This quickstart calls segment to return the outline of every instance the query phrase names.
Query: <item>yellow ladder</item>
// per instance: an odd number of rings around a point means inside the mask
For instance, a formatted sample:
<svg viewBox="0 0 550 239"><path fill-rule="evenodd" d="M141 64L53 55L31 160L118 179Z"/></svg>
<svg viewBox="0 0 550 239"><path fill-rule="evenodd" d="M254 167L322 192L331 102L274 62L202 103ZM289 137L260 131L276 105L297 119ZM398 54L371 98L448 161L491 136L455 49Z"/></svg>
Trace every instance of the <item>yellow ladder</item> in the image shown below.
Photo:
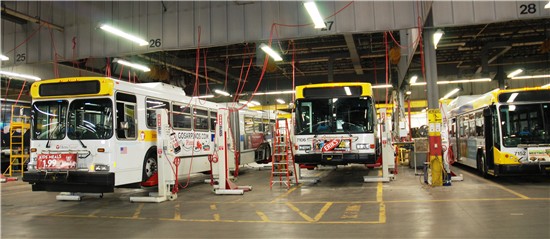
<svg viewBox="0 0 550 239"><path fill-rule="evenodd" d="M287 119L283 118L278 118L276 122L274 135L273 142L272 165L271 175L270 180L270 189L272 188L273 184L278 183L281 185L286 185L287 189L289 189L293 181L298 185L298 178L294 161L294 158L288 123ZM292 178L294 175L294 179Z"/></svg>
<svg viewBox="0 0 550 239"><path fill-rule="evenodd" d="M29 156L28 152L30 145L25 145L25 134L30 128L30 116L24 114L29 112L30 107L17 105L12 105L11 113L10 128L9 132L10 134L10 155L9 166L2 175L11 177L13 173L21 173L22 177L24 170L24 165Z"/></svg>

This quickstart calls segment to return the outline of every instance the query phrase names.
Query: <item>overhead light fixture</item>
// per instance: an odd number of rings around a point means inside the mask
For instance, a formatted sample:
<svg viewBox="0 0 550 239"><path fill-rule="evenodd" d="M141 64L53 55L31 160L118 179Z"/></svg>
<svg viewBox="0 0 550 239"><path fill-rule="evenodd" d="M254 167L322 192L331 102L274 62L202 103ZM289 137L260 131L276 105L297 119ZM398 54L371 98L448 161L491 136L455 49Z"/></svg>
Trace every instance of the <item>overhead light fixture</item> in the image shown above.
<svg viewBox="0 0 550 239"><path fill-rule="evenodd" d="M546 85L541 86L541 88L550 88L550 84L546 84Z"/></svg>
<svg viewBox="0 0 550 239"><path fill-rule="evenodd" d="M411 86L418 86L427 85L427 82L420 82L416 83L412 83Z"/></svg>
<svg viewBox="0 0 550 239"><path fill-rule="evenodd" d="M285 91L281 91L265 92L259 92L252 94L255 95L270 95L287 94L293 94L296 92L293 90L287 90ZM241 95L243 95L242 93Z"/></svg>
<svg viewBox="0 0 550 239"><path fill-rule="evenodd" d="M100 29L121 37L134 42L140 45L141 46L145 46L149 44L149 42L136 36L126 33L121 30L106 24L104 24L100 26Z"/></svg>
<svg viewBox="0 0 550 239"><path fill-rule="evenodd" d="M460 91L460 88L456 88L446 94L445 96L440 99L442 100L447 99L455 94Z"/></svg>
<svg viewBox="0 0 550 239"><path fill-rule="evenodd" d="M321 28L326 28L326 25L323 19L320 14L315 2L313 1L309 1L304 3L304 7L305 7L310 17L314 23L314 28L318 29Z"/></svg>
<svg viewBox="0 0 550 239"><path fill-rule="evenodd" d="M507 75L508 78L512 78L523 72L523 71L522 69L518 69L512 72Z"/></svg>
<svg viewBox="0 0 550 239"><path fill-rule="evenodd" d="M550 75L532 75L528 76L519 76L513 77L510 79L529 79L546 78L550 78Z"/></svg>
<svg viewBox="0 0 550 239"><path fill-rule="evenodd" d="M514 102L515 98L517 97L519 93L512 93L507 101L507 103L511 103Z"/></svg>
<svg viewBox="0 0 550 239"><path fill-rule="evenodd" d="M212 95L203 95L201 96L194 96L191 98L196 98L200 99L205 98L213 98L216 96Z"/></svg>
<svg viewBox="0 0 550 239"><path fill-rule="evenodd" d="M352 95L351 92L350 88L348 87L344 87L346 95Z"/></svg>
<svg viewBox="0 0 550 239"><path fill-rule="evenodd" d="M411 77L409 81L409 85L410 83L411 85L415 83L416 83L416 82L418 78L415 74L414 76Z"/></svg>
<svg viewBox="0 0 550 239"><path fill-rule="evenodd" d="M151 69L146 66L134 63L128 62L128 61L116 58L112 61L115 63L117 63L123 65L140 70L144 72L149 72Z"/></svg>
<svg viewBox="0 0 550 239"><path fill-rule="evenodd" d="M281 99L276 99L276 101L280 104L285 104L285 101Z"/></svg>
<svg viewBox="0 0 550 239"><path fill-rule="evenodd" d="M8 61L9 59L10 58L2 54L0 56L0 60L3 61Z"/></svg>
<svg viewBox="0 0 550 239"><path fill-rule="evenodd" d="M406 95L411 95L413 93L410 91L406 91Z"/></svg>
<svg viewBox="0 0 550 239"><path fill-rule="evenodd" d="M390 88L394 87L390 84L387 84L383 85L378 85L372 86L373 89L378 88ZM346 95L347 93L349 91L346 91ZM348 95L352 95L350 94L352 93L348 94Z"/></svg>
<svg viewBox="0 0 550 239"><path fill-rule="evenodd" d="M227 92L220 90L217 89L213 91L218 94L220 94L225 96L229 96L231 95Z"/></svg>
<svg viewBox="0 0 550 239"><path fill-rule="evenodd" d="M14 72L0 71L0 75L4 75L12 77L21 79L26 80L40 81L42 79L40 78L35 76L23 74L15 73Z"/></svg>
<svg viewBox="0 0 550 239"><path fill-rule="evenodd" d="M491 81L491 78L480 78L476 79L465 79L461 80L447 81L438 81L437 83L438 85L447 84L452 84L465 83L482 82L487 82Z"/></svg>
<svg viewBox="0 0 550 239"><path fill-rule="evenodd" d="M437 49L437 45L438 43L441 39L444 33L441 29L438 29L433 35L433 41L435 49Z"/></svg>
<svg viewBox="0 0 550 239"><path fill-rule="evenodd" d="M253 100L249 102L255 106L259 106L262 104L260 102L256 101L253 101Z"/></svg>
<svg viewBox="0 0 550 239"><path fill-rule="evenodd" d="M281 61L283 60L281 56L270 47L263 43L261 43L260 46L261 49L266 53L273 58L274 61Z"/></svg>
<svg viewBox="0 0 550 239"><path fill-rule="evenodd" d="M546 9L550 9L550 1L543 7Z"/></svg>

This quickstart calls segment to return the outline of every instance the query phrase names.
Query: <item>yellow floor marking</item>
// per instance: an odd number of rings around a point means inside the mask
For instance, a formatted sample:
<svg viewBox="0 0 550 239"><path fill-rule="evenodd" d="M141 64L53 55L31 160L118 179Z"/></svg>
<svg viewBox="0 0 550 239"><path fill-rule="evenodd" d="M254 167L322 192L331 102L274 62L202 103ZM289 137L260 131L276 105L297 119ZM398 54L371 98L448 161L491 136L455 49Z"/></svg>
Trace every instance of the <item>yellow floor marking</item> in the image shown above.
<svg viewBox="0 0 550 239"><path fill-rule="evenodd" d="M517 196L523 199L528 199L530 198L520 193L514 191L504 186L498 184L487 179L481 178L480 179L491 184L496 187L508 192ZM472 175L474 175L468 172L463 172Z"/></svg>
<svg viewBox="0 0 550 239"><path fill-rule="evenodd" d="M180 205L179 203L175 205L174 208L174 219L176 220L180 220L181 218Z"/></svg>
<svg viewBox="0 0 550 239"><path fill-rule="evenodd" d="M276 202L276 201L286 197L291 193L302 186L302 184L300 184L298 185L293 187L283 194L280 195L271 201L270 203L272 203Z"/></svg>
<svg viewBox="0 0 550 239"><path fill-rule="evenodd" d="M220 215L216 213L216 214L213 215L214 219L214 221L220 221Z"/></svg>
<svg viewBox="0 0 550 239"><path fill-rule="evenodd" d="M343 219L354 219L358 218L358 214L361 208L361 205L357 204L353 204L355 205L350 205L346 207L344 214L339 218Z"/></svg>
<svg viewBox="0 0 550 239"><path fill-rule="evenodd" d="M256 213L262 220L262 221L266 222L270 222L270 220L265 213L262 212L257 210Z"/></svg>
<svg viewBox="0 0 550 239"><path fill-rule="evenodd" d="M211 210L217 210L217 206L215 204L211 204L210 207Z"/></svg>
<svg viewBox="0 0 550 239"><path fill-rule="evenodd" d="M326 203L320 211L314 218L315 222L319 221L333 204L332 202L327 202L329 203Z"/></svg>
<svg viewBox="0 0 550 239"><path fill-rule="evenodd" d="M144 203L140 203L136 209L132 217L133 218L139 218L139 217L144 206Z"/></svg>
<svg viewBox="0 0 550 239"><path fill-rule="evenodd" d="M294 211L296 212L303 218L307 221L310 222L314 222L314 220L310 217L304 213L299 209L290 203L288 202L285 204Z"/></svg>
<svg viewBox="0 0 550 239"><path fill-rule="evenodd" d="M214 213L213 215L214 221L220 221L220 214L218 213ZM217 209L217 208L216 204L212 204L211 203L210 208L212 211L216 211Z"/></svg>
<svg viewBox="0 0 550 239"><path fill-rule="evenodd" d="M313 218L304 213L299 209L292 204L287 202L286 205L294 211L296 212L303 218L307 221L310 222L315 222L319 221L333 204L332 202L327 202L315 217Z"/></svg>
<svg viewBox="0 0 550 239"><path fill-rule="evenodd" d="M381 202L379 206L379 223L386 223L386 211L384 202Z"/></svg>

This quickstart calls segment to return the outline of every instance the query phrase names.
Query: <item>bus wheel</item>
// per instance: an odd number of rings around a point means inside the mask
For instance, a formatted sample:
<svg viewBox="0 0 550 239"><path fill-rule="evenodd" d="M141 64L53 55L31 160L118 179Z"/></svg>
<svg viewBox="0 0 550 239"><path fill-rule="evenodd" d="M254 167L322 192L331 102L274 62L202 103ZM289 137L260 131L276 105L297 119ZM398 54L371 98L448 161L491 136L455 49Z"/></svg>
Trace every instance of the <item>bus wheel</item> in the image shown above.
<svg viewBox="0 0 550 239"><path fill-rule="evenodd" d="M151 149L153 150L148 150L151 152L148 152L143 165L143 176L142 174L143 182L147 180L156 173L158 169L157 160L156 149Z"/></svg>
<svg viewBox="0 0 550 239"><path fill-rule="evenodd" d="M482 151L479 151L477 155L477 168L479 175L485 178L487 178L488 174L487 173L488 170L486 162L485 156Z"/></svg>

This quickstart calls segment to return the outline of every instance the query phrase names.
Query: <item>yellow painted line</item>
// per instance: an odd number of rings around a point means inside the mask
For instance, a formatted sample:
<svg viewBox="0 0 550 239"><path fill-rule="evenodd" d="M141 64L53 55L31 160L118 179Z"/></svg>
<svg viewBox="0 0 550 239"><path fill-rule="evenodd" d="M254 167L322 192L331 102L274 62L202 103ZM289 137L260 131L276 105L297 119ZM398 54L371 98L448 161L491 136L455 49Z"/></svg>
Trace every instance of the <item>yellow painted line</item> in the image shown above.
<svg viewBox="0 0 550 239"><path fill-rule="evenodd" d="M386 223L386 211L384 202L381 202L379 206L379 223Z"/></svg>
<svg viewBox="0 0 550 239"><path fill-rule="evenodd" d="M326 203L320 211L314 218L314 219L316 222L319 221L333 204L332 202L327 202L329 203Z"/></svg>
<svg viewBox="0 0 550 239"><path fill-rule="evenodd" d="M176 220L180 220L181 219L180 204L181 203L179 203L175 205L174 208L174 218L172 219Z"/></svg>
<svg viewBox="0 0 550 239"><path fill-rule="evenodd" d="M211 210L217 210L217 208L216 204L211 204L210 207Z"/></svg>
<svg viewBox="0 0 550 239"><path fill-rule="evenodd" d="M144 203L140 203L136 209L132 217L133 218L139 218L139 217L144 206Z"/></svg>
<svg viewBox="0 0 550 239"><path fill-rule="evenodd" d="M288 202L285 204L294 211L296 212L303 218L307 221L310 222L314 222L314 220L310 217L304 213L299 209L290 203Z"/></svg>
<svg viewBox="0 0 550 239"><path fill-rule="evenodd" d="M302 186L302 184L300 184L298 185L293 187L283 194L280 195L271 201L270 203L272 203L276 202L276 201L286 197L291 193Z"/></svg>
<svg viewBox="0 0 550 239"><path fill-rule="evenodd" d="M262 221L266 222L270 222L270 220L265 213L262 212L257 210L256 213L262 220Z"/></svg>
<svg viewBox="0 0 550 239"><path fill-rule="evenodd" d="M213 214L214 221L220 221L220 214L218 213L214 213L216 214ZM212 204L211 203L210 208L212 211L216 211L217 209L217 208L216 204Z"/></svg>
<svg viewBox="0 0 550 239"><path fill-rule="evenodd" d="M528 199L530 198L522 194L512 190L504 186L498 184L489 180L483 178L479 178L482 180L489 183L490 184L496 187L508 192L517 196L523 199ZM470 173L465 171L462 173L466 173L472 175L474 175Z"/></svg>
<svg viewBox="0 0 550 239"><path fill-rule="evenodd" d="M217 214L217 213L213 215L214 219L214 221L220 221L220 214Z"/></svg>
<svg viewBox="0 0 550 239"><path fill-rule="evenodd" d="M344 214L339 218L343 219L356 219L358 218L358 214L361 208L361 205L359 204L356 204L352 205L348 205L345 210Z"/></svg>

